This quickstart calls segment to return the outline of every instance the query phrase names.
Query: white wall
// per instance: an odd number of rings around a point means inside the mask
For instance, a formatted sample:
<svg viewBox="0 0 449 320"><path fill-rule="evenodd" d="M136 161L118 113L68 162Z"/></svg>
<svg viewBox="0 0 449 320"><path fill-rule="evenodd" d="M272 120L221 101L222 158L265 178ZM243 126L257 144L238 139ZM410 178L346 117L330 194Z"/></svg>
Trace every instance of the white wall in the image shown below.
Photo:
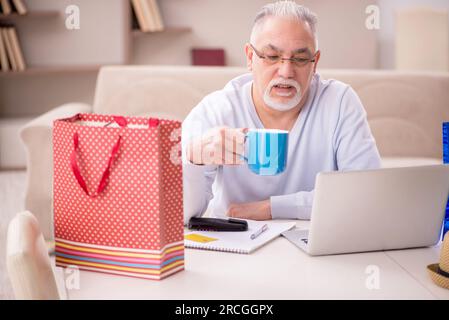
<svg viewBox="0 0 449 320"><path fill-rule="evenodd" d="M188 26L192 28L192 33L166 34L152 34L140 37L134 40L133 64L190 64L190 50L191 46L210 47L220 47L226 50L227 65L234 66L245 66L245 60L243 46L248 40L255 15L263 5L272 1L256 0L187 0L159 0L164 22L169 26ZM318 15L318 31L322 53L319 67L326 68L376 68L378 63L377 58L377 31L370 31L365 28L365 9L367 5L376 3L376 0L306 0L297 2L308 7Z"/></svg>
<svg viewBox="0 0 449 320"><path fill-rule="evenodd" d="M384 69L391 69L395 68L395 12L402 9L419 6L438 8L449 10L449 0L378 0L378 4L380 9L379 48L379 68ZM425 52L420 52L419 54L425 54Z"/></svg>
<svg viewBox="0 0 449 320"><path fill-rule="evenodd" d="M117 64L126 62L129 18L128 14L129 0L29 0L25 2L30 10L56 10L60 11L60 16L55 18L39 18L29 17L18 20L16 24L27 63L32 66L79 65ZM65 23L66 15L65 10L68 5L77 5L80 10L80 30L67 30Z"/></svg>

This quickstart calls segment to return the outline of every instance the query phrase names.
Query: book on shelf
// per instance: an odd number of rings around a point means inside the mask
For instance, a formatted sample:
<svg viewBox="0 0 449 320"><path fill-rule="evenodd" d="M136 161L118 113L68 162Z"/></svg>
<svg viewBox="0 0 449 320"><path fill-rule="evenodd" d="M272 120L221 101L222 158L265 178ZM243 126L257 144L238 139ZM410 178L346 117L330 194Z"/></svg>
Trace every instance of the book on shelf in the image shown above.
<svg viewBox="0 0 449 320"><path fill-rule="evenodd" d="M0 4L2 11L2 15L8 15L12 13L12 9L10 4L9 1L10 0L0 0Z"/></svg>
<svg viewBox="0 0 449 320"><path fill-rule="evenodd" d="M0 0L0 15L4 15L4 16L16 13L20 15L26 15L28 11L23 1L24 0Z"/></svg>
<svg viewBox="0 0 449 320"><path fill-rule="evenodd" d="M134 13L133 18L133 27L137 24L140 30L144 32L148 32L163 31L164 25L158 4L156 0L131 0L132 8Z"/></svg>
<svg viewBox="0 0 449 320"><path fill-rule="evenodd" d="M156 23L155 18L152 12L150 2L149 4L149 0L139 0L141 1L144 17L148 26L148 30L145 31L149 31L152 32L156 31Z"/></svg>
<svg viewBox="0 0 449 320"><path fill-rule="evenodd" d="M192 65L203 66L225 66L225 54L224 49L219 48L215 49L203 48L192 48L191 51L192 61Z"/></svg>
<svg viewBox="0 0 449 320"><path fill-rule="evenodd" d="M12 46L13 51L15 58L18 70L19 71L23 71L27 68L26 67L22 51L16 30L13 26L7 29Z"/></svg>
<svg viewBox="0 0 449 320"><path fill-rule="evenodd" d="M162 19L161 13L157 2L156 0L147 0L150 4L152 14L155 21L155 25L156 31L161 31L164 29L164 25Z"/></svg>
<svg viewBox="0 0 449 320"><path fill-rule="evenodd" d="M137 20L138 24L139 27L141 31L146 32L150 31L149 26L147 23L147 19L146 21L143 11L142 5L142 1L140 0L131 0L133 11Z"/></svg>
<svg viewBox="0 0 449 320"><path fill-rule="evenodd" d="M16 12L20 15L24 15L27 14L28 11L23 1L24 0L12 0L13 7L14 7Z"/></svg>
<svg viewBox="0 0 449 320"><path fill-rule="evenodd" d="M0 62L1 70L2 72L9 71L10 69L7 54L6 48L6 44L4 40L3 41L2 28L0 28Z"/></svg>
<svg viewBox="0 0 449 320"><path fill-rule="evenodd" d="M4 41L8 59L10 67L12 68L9 68L13 71L17 71L18 70L16 62L14 55L14 51L13 51L11 42L9 38L9 32L8 32L6 27L2 27L1 29L0 27L0 32L2 36L3 41Z"/></svg>
<svg viewBox="0 0 449 320"><path fill-rule="evenodd" d="M19 40L15 27L11 26L2 26L0 29L0 36L1 40L0 49L0 62L2 71L24 71L26 68L26 66Z"/></svg>

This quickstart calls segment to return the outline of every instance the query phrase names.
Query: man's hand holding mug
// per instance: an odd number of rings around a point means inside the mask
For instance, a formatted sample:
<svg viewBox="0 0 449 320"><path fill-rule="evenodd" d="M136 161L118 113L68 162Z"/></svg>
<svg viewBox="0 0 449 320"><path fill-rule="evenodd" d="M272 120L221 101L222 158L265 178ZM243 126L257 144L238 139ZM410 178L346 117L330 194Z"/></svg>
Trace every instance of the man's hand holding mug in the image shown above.
<svg viewBox="0 0 449 320"><path fill-rule="evenodd" d="M247 163L249 169L254 173L263 176L273 176L282 173L285 169L287 164L288 150L288 131L273 129L256 129L220 127L216 127L209 130L199 138L192 140L189 145L187 151L188 160L194 164L205 165L235 165Z"/></svg>
<svg viewBox="0 0 449 320"><path fill-rule="evenodd" d="M191 140L187 148L187 158L191 163L201 165L233 165L244 164L244 154L245 134L248 129L244 128L215 127L215 128L210 129L202 136Z"/></svg>

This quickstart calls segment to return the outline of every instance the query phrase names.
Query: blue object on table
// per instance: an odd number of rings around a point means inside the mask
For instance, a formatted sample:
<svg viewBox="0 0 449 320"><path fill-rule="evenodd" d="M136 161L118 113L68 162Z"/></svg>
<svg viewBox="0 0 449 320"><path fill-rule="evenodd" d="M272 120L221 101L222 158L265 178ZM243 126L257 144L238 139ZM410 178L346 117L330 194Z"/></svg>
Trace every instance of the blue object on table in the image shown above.
<svg viewBox="0 0 449 320"><path fill-rule="evenodd" d="M443 125L443 161L445 164L449 164L449 122L444 122ZM444 236L449 229L449 197L446 206L446 211L443 228L442 238L444 238Z"/></svg>

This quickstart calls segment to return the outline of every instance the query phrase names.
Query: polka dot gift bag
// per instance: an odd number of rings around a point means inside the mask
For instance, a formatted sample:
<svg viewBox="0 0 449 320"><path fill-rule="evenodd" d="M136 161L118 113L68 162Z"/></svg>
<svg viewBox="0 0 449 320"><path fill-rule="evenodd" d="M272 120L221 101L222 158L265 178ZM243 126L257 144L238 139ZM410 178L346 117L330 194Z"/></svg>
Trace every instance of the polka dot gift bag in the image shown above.
<svg viewBox="0 0 449 320"><path fill-rule="evenodd" d="M184 269L183 218L182 173L180 154L181 123L177 121L130 117L124 117L90 114L78 114L71 118L55 121L53 133L54 179L54 213L56 252L56 262L58 266L76 266L81 269L151 279L160 279Z"/></svg>

